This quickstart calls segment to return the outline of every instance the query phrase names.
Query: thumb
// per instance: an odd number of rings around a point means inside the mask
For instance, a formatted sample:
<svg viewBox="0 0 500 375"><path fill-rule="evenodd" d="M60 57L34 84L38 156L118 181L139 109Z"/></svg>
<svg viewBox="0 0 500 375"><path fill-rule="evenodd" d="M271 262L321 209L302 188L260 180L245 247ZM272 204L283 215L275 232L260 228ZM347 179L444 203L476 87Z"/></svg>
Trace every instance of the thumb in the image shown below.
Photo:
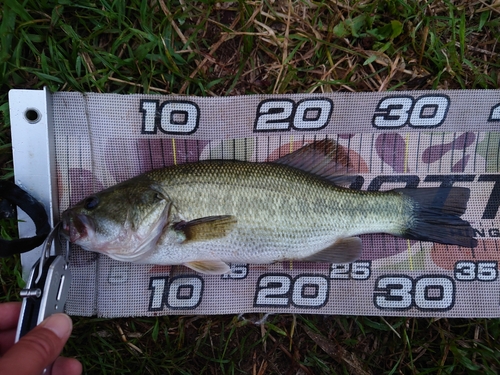
<svg viewBox="0 0 500 375"><path fill-rule="evenodd" d="M39 374L47 367L54 362L62 350L72 331L72 320L65 314L58 313L46 318L43 322L25 335L8 351L0 359L0 374L11 374L28 375Z"/></svg>

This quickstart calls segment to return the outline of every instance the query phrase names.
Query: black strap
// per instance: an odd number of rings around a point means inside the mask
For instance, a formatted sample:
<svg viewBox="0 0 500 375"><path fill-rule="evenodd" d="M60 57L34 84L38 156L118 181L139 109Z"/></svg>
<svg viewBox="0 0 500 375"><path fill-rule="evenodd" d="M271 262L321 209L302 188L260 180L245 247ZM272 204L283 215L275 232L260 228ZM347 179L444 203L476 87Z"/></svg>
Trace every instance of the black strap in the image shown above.
<svg viewBox="0 0 500 375"><path fill-rule="evenodd" d="M8 241L10 240L0 239L0 257L5 257L29 251L41 245L51 230L46 212L44 206L25 191L20 188L16 185L8 181L0 181L0 197L9 201L13 204L21 208L34 222L36 229L36 236L28 238L24 238Z"/></svg>

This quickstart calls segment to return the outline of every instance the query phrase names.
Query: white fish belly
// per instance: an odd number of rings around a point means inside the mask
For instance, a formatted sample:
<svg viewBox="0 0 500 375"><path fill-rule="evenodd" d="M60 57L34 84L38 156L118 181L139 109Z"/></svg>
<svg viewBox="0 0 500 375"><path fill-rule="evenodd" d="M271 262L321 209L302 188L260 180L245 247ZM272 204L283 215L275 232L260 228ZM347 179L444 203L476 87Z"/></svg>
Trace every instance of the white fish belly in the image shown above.
<svg viewBox="0 0 500 375"><path fill-rule="evenodd" d="M141 259L140 263L163 264L181 264L192 261L207 260L220 260L231 263L241 263L264 264L273 263L279 261L298 259L304 258L314 254L332 244L341 236L335 233L326 232L322 235L316 235L303 236L285 231L265 230L249 232L236 227L229 235L223 238L206 241L193 241L186 243L172 242L159 244L156 250L147 257Z"/></svg>

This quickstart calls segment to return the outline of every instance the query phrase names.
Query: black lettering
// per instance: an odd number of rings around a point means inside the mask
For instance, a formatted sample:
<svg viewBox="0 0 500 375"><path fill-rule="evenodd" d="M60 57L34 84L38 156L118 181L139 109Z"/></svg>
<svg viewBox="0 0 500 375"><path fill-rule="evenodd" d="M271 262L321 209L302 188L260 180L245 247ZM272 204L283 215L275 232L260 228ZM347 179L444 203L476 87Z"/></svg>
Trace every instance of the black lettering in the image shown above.
<svg viewBox="0 0 500 375"><path fill-rule="evenodd" d="M488 231L489 236L492 237L500 237L500 230L497 228L490 228Z"/></svg>
<svg viewBox="0 0 500 375"><path fill-rule="evenodd" d="M361 189L363 185L365 180L364 179L362 176L356 176L355 180L353 181L349 187L350 189L355 190L361 190Z"/></svg>
<svg viewBox="0 0 500 375"><path fill-rule="evenodd" d="M478 182L495 182L494 186L482 217L482 219L495 219L496 215L497 215L500 204L500 175L487 174L489 175L483 175L479 176Z"/></svg>
<svg viewBox="0 0 500 375"><path fill-rule="evenodd" d="M414 175L399 175L391 176L386 175L382 176L379 176L373 179L368 187L367 191L379 191L381 187L384 183L406 183L405 188L417 188L420 181L419 177Z"/></svg>
<svg viewBox="0 0 500 375"><path fill-rule="evenodd" d="M483 228L480 230L474 228L474 237L485 237L485 229Z"/></svg>
<svg viewBox="0 0 500 375"><path fill-rule="evenodd" d="M474 181L475 177L475 175L428 175L424 180L424 182L441 182L440 187L444 188L451 187L452 187L455 182L470 182Z"/></svg>
<svg viewBox="0 0 500 375"><path fill-rule="evenodd" d="M475 180L475 175L427 175L423 182L441 182L440 188L449 188L453 186L455 182L471 182ZM447 200L449 192L449 189L443 189L437 193L433 201L433 206L440 209Z"/></svg>

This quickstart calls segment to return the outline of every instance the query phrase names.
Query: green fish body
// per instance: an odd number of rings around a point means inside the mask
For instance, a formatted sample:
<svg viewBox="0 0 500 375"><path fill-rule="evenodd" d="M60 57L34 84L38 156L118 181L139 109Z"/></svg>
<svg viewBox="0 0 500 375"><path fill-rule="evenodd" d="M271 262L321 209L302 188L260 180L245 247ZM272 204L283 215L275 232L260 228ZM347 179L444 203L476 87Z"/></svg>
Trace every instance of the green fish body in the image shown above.
<svg viewBox="0 0 500 375"><path fill-rule="evenodd" d="M332 263L348 263L360 258L362 245L358 235L369 233L388 233L396 236L472 247L476 245L471 226L459 217L465 210L470 190L463 188L397 189L386 192L370 192L353 190L337 186L342 170L334 158L338 152L337 145L330 141L320 141L307 146L273 163L253 163L238 161L204 161L173 166L147 172L85 199L63 214L63 228L70 240L91 251L98 251L118 260L146 264L185 265L202 273L221 274L229 271L228 263L265 264L289 260L297 260Z"/></svg>

